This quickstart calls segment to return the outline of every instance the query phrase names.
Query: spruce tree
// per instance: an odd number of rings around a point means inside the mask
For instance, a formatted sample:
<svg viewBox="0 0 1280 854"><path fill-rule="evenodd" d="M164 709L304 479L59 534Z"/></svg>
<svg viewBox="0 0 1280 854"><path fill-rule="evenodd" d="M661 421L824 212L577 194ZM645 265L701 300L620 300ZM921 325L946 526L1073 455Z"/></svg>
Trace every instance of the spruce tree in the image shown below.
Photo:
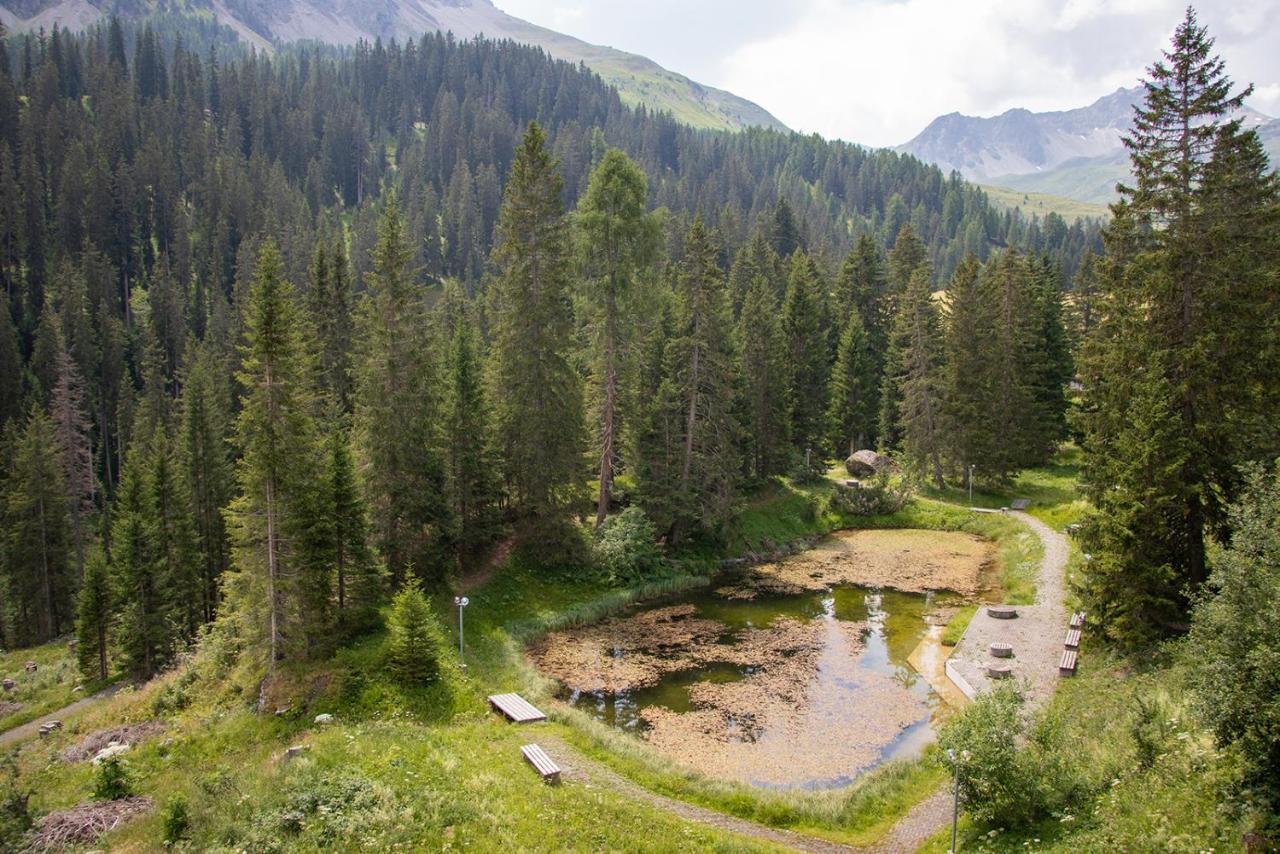
<svg viewBox="0 0 1280 854"><path fill-rule="evenodd" d="M652 258L657 246L657 220L644 212L648 186L644 174L621 150L609 149L592 173L586 192L575 215L588 300L592 310L593 370L597 399L593 408L598 416L599 480L595 526L598 531L603 524L612 500L613 479L618 465L618 444L621 434L619 374L622 349L626 346L631 324L626 300L636 278Z"/></svg>
<svg viewBox="0 0 1280 854"><path fill-rule="evenodd" d="M329 250L323 240L317 242L308 291L308 304L315 323L319 347L319 366L324 387L328 390L343 412L350 412L353 404L352 397L351 355L353 344L353 314L351 300L350 276L342 238L337 238Z"/></svg>
<svg viewBox="0 0 1280 854"><path fill-rule="evenodd" d="M748 471L755 480L762 480L786 470L788 445L787 392L787 364L774 289L762 272L754 276L746 291L737 329L737 338L741 359L745 454Z"/></svg>
<svg viewBox="0 0 1280 854"><path fill-rule="evenodd" d="M158 572L162 577L167 599L166 608L172 616L171 630L177 640L191 640L204 617L201 605L201 580L198 542L191 504L191 492L182 474L181 462L172 439L163 432L157 432L150 441L146 489L149 506L149 532Z"/></svg>
<svg viewBox="0 0 1280 854"><path fill-rule="evenodd" d="M421 285L408 265L412 256L395 197L390 198L378 226L378 240L373 253L374 270L367 276L368 291L360 312L361 351L356 384L355 428L367 499L375 526L375 539L397 585L411 566L425 579L435 583L443 577L453 524L445 494L444 469L438 445L438 379L427 336L429 323Z"/></svg>
<svg viewBox="0 0 1280 854"><path fill-rule="evenodd" d="M378 566L369 545L367 509L358 487L355 465L347 433L336 422L330 429L328 445L328 476L326 485L332 521L332 550L331 559L336 585L336 600L339 624L348 632L366 628L376 617L376 609L382 598L381 579Z"/></svg>
<svg viewBox="0 0 1280 854"><path fill-rule="evenodd" d="M401 684L415 687L427 684L439 676L445 645L444 635L417 578L409 578L394 598L388 624L386 659L388 668Z"/></svg>
<svg viewBox="0 0 1280 854"><path fill-rule="evenodd" d="M12 321L12 317L7 300L0 307L0 432L12 421L17 419L21 416L22 386L22 361L17 330Z"/></svg>
<svg viewBox="0 0 1280 854"><path fill-rule="evenodd" d="M153 516L154 507L148 496L148 450L144 438L135 440L124 463L119 489L112 509L111 598L116 603L115 618L121 664L132 675L143 678L152 676L168 661L174 638L171 626L175 623L173 590L157 550L157 540Z"/></svg>
<svg viewBox="0 0 1280 854"><path fill-rule="evenodd" d="M530 123L510 170L498 225L495 259L502 271L492 290L492 346L489 369L494 409L494 427L513 508L521 515L537 523L557 525L583 488L583 418L581 385L568 356L573 326L569 293L570 249L568 229L561 202L562 181L540 126Z"/></svg>
<svg viewBox="0 0 1280 854"><path fill-rule="evenodd" d="M1043 439L1033 380L1034 360L1043 357L1038 348L1038 318L1033 300L1031 272L1026 259L1013 252L1004 252L986 266L980 284L981 293L989 316L982 368L986 384L985 427L993 438L981 458L974 461L982 472L1006 481L1019 469L1041 458Z"/></svg>
<svg viewBox="0 0 1280 854"><path fill-rule="evenodd" d="M220 577L228 567L230 555L223 509L231 499L233 483L232 465L228 455L229 425L227 415L230 404L223 359L210 345L197 346L184 386L182 396L181 449L184 480L190 493L190 501L199 551L199 575L198 596L203 622L213 620L220 597Z"/></svg>
<svg viewBox="0 0 1280 854"><path fill-rule="evenodd" d="M8 646L29 646L51 640L71 625L76 581L73 566L73 550L70 516L52 422L38 406L31 407L23 430L17 435L6 480L4 501L5 545L3 568L10 601L5 641Z"/></svg>
<svg viewBox="0 0 1280 854"><path fill-rule="evenodd" d="M773 249L781 259L786 260L798 250L803 250L803 240L792 209L785 198L781 198L775 207L770 235L770 239Z"/></svg>
<svg viewBox="0 0 1280 854"><path fill-rule="evenodd" d="M963 260L951 278L947 290L947 309L945 327L946 368L945 401L948 441L948 458L956 469L967 477L972 466L976 469L981 465L985 474L992 444L1004 441L992 427L993 418L989 378L991 337L993 321L979 284L981 268L976 258L970 255Z"/></svg>
<svg viewBox="0 0 1280 854"><path fill-rule="evenodd" d="M945 441L945 425L943 407L945 357L938 309L933 299L929 265L920 265L916 269L902 298L892 337L889 361L890 371L885 378L886 389L881 399L894 401L895 424L881 425L884 436L900 436L901 446L911 466L922 473L928 472L937 488L944 486L942 460Z"/></svg>
<svg viewBox="0 0 1280 854"><path fill-rule="evenodd" d="M472 553L496 534L499 488L496 477L497 466L491 444L490 410L484 393L481 356L474 328L476 320L457 282L446 285L442 322L444 384L442 401L444 445L448 490L453 513L459 527L456 541L463 552Z"/></svg>
<svg viewBox="0 0 1280 854"><path fill-rule="evenodd" d="M1227 504L1239 493L1241 464L1280 453L1274 420L1277 380L1277 295L1268 270L1276 267L1280 187L1261 156L1256 134L1227 116L1241 106L1249 89L1236 93L1207 33L1189 8L1162 60L1151 66L1128 145L1136 181L1123 189L1106 232L1107 257L1099 272L1098 318L1083 351L1085 483L1097 510L1085 528L1086 545L1095 555L1086 585L1090 605L1114 635L1135 643L1185 627L1188 598L1207 579L1206 540L1213 533L1225 534Z"/></svg>
<svg viewBox="0 0 1280 854"><path fill-rule="evenodd" d="M828 365L824 330L821 320L817 283L808 257L802 252L796 252L791 257L787 291L783 302L781 323L787 370L787 408L791 445L802 457L811 454L821 459L827 433L824 422L827 398Z"/></svg>
<svg viewBox="0 0 1280 854"><path fill-rule="evenodd" d="M79 593L77 605L76 634L77 642L76 651L79 670L87 679L105 681L109 675L109 628L112 617L113 606L110 590L109 566L105 554L99 549L95 549L90 555L86 563L84 579Z"/></svg>
<svg viewBox="0 0 1280 854"><path fill-rule="evenodd" d="M839 453L851 455L860 448L868 446L877 412L875 406L876 401L874 392L879 380L872 357L869 338L856 308L850 308L840 339L836 361L830 379L827 418L831 446Z"/></svg>
<svg viewBox="0 0 1280 854"><path fill-rule="evenodd" d="M67 504L71 518L77 581L83 574L87 551L93 540L93 521L97 488L88 415L85 384L78 367L68 350L63 348L58 356L58 377L50 399L50 412L54 425L56 446L63 472L62 482L67 490Z"/></svg>
<svg viewBox="0 0 1280 854"><path fill-rule="evenodd" d="M245 340L238 379L243 392L234 436L241 455L236 472L240 492L227 510L237 572L230 590L240 620L262 635L269 673L280 659L306 648L307 637L296 637L298 598L294 590L300 568L290 547L308 495L318 471L314 419L313 357L307 346L304 323L293 287L284 277L280 254L273 241L266 241L260 249L243 314Z"/></svg>
<svg viewBox="0 0 1280 854"><path fill-rule="evenodd" d="M648 414L652 443L638 473L641 502L659 530L666 530L669 544L676 545L692 533L720 536L731 519L737 499L739 425L735 406L738 382L726 280L718 265L718 247L699 216L695 219L685 240L685 253L679 269L678 311L672 335L664 350L664 377Z"/></svg>

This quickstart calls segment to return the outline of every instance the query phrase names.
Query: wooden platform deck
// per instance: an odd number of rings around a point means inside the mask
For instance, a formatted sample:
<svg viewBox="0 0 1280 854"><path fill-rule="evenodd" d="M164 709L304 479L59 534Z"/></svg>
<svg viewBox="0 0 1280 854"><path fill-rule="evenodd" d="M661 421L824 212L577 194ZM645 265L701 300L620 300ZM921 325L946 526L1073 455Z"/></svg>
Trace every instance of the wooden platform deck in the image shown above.
<svg viewBox="0 0 1280 854"><path fill-rule="evenodd" d="M527 723L546 720L546 715L516 693L509 693L489 696L488 700L493 707L513 722L518 723Z"/></svg>

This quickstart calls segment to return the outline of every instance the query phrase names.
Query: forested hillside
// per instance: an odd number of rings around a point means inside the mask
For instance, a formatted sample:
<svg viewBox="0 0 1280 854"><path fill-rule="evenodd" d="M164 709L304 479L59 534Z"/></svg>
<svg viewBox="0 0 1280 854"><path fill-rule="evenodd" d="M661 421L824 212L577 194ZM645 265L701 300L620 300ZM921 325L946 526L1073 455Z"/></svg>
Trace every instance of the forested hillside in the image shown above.
<svg viewBox="0 0 1280 854"><path fill-rule="evenodd" d="M558 518L586 500L586 459L599 451L598 519L611 507L614 474L629 474L638 500L669 541L722 534L743 486L858 443L907 441L940 479L946 447L935 403L942 339L911 339L910 322L938 329L933 293L967 253L959 278L976 281L978 261L1003 245L1034 253L1033 264L1007 255L984 276L994 300L1003 280L1025 333L1009 340L1010 356L1061 334L1060 290L1096 237L1094 227L997 213L979 190L906 157L777 132L707 133L626 106L594 76L519 45L426 36L420 42L223 57L213 39L202 56L148 28L129 35L115 19L77 38L60 32L10 41L0 64L0 163L4 232L0 268L9 298L0 351L8 478L7 642L43 641L72 626L75 595L111 574L120 612L100 620L131 627L121 659L139 674L155 672L175 638L188 637L217 611L221 572L258 559L246 545L287 530L330 530L310 558L270 553L270 576L335 572L336 604L312 589L319 634L372 587L355 577L384 560L396 585L410 572L434 580L507 520ZM1061 428L1060 412L1021 443L1008 443L996 469L1044 457ZM330 480L285 486L253 467L283 461ZM1037 379L1005 377L1023 390L1064 379L1060 367ZM240 507L265 488L284 507ZM291 613L304 606L278 588L269 599ZM271 394L256 398L259 371L270 370ZM268 536L253 525L281 511ZM612 243L635 230L625 253Z"/></svg>
<svg viewBox="0 0 1280 854"><path fill-rule="evenodd" d="M1244 100L1191 8L1152 68L1126 144L1134 177L1104 225L998 211L981 190L910 157L776 131L708 132L627 105L594 74L514 43L427 36L415 42L246 52L210 22L169 16L137 29L114 18L79 35L58 32L0 40L0 644L5 651L0 743L21 745L0 770L0 848L88 843L244 850L329 846L356 833L367 848L653 849L846 844L943 849L946 819L963 807L965 846L1009 850L1196 850L1274 846L1280 773L1276 679L1280 510L1280 183L1257 133L1234 118ZM807 759L757 708L843 705L848 721L817 715L816 753L836 734L863 749L850 722L893 708L927 666L959 693L952 713L919 694L921 715L886 718L884 745L938 736L909 757L874 749L830 791L765 791L753 775L731 783L676 737L672 763L618 728L617 710L641 695L559 686L611 710L613 726L553 697L550 678L590 658L635 667L629 691L676 688L691 720L716 744L759 731L790 761ZM517 775L529 730L483 714L487 694L515 690L552 712L537 738L570 768L562 788ZM811 562L833 531L896 544L837 560L878 572L839 582ZM849 670L830 673L869 705L805 688L825 649L844 661L868 653L885 692ZM678 647L719 647L688 671L645 668ZM696 685L743 689L744 706L699 706ZM774 629L827 635L835 645L756 632L766 613ZM624 630L617 611L663 595L643 620ZM933 565L963 543L967 568L932 577ZM721 662L732 618L743 657ZM912 623L906 644L890 643L889 622ZM999 514L1019 496L1034 503L1026 514ZM582 646L549 645L577 626ZM748 682L776 664L786 679ZM623 634L654 635L620 653ZM138 690L93 693L127 679Z"/></svg>

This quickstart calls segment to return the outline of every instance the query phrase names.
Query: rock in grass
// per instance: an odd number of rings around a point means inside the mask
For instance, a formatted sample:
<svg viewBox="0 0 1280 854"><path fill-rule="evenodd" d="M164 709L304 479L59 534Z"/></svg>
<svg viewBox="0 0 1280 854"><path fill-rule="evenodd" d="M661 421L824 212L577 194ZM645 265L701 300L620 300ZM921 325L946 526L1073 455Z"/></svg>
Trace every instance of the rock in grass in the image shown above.
<svg viewBox="0 0 1280 854"><path fill-rule="evenodd" d="M281 762L288 762L293 759L297 758L310 749L310 745L295 745L286 749L281 758Z"/></svg>
<svg viewBox="0 0 1280 854"><path fill-rule="evenodd" d="M320 725L326 725L334 722L334 715L327 713L323 713L316 716L313 723Z"/></svg>

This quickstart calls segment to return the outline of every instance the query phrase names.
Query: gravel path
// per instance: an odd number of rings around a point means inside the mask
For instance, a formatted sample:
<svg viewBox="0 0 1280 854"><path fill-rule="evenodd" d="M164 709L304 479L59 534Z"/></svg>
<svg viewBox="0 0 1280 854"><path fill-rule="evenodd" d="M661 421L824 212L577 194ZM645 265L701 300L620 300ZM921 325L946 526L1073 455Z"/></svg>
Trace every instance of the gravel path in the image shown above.
<svg viewBox="0 0 1280 854"><path fill-rule="evenodd" d="M953 815L953 796L950 787L945 787L914 807L894 826L884 840L871 850L885 854L914 854L925 842L942 828L949 826Z"/></svg>
<svg viewBox="0 0 1280 854"><path fill-rule="evenodd" d="M1064 571L1069 553L1067 538L1025 512L1010 513L1037 534L1043 544L1044 556L1037 581L1035 604L1017 606L1018 618L1010 620L1000 620L990 617L984 608L980 608L947 663L947 672L961 689L971 697L991 689L996 683L986 675L986 666L994 660L989 651L989 644L997 641L1009 643L1013 648L1013 677L1024 686L1024 693L1033 704L1042 704L1051 696L1059 678L1058 671L1068 619L1064 603Z"/></svg>
<svg viewBox="0 0 1280 854"><path fill-rule="evenodd" d="M622 794L632 800L644 802L684 819L799 851L825 854L863 850L788 831L769 827L652 792L618 774L604 765L585 756L558 737L548 735L540 738L539 743L562 769L562 779L588 786L600 786Z"/></svg>
<svg viewBox="0 0 1280 854"><path fill-rule="evenodd" d="M42 724L55 720L62 720L66 717L90 705L112 696L123 687L124 683L117 683L95 694L76 701L64 707L0 734L0 747L5 747L36 736Z"/></svg>

